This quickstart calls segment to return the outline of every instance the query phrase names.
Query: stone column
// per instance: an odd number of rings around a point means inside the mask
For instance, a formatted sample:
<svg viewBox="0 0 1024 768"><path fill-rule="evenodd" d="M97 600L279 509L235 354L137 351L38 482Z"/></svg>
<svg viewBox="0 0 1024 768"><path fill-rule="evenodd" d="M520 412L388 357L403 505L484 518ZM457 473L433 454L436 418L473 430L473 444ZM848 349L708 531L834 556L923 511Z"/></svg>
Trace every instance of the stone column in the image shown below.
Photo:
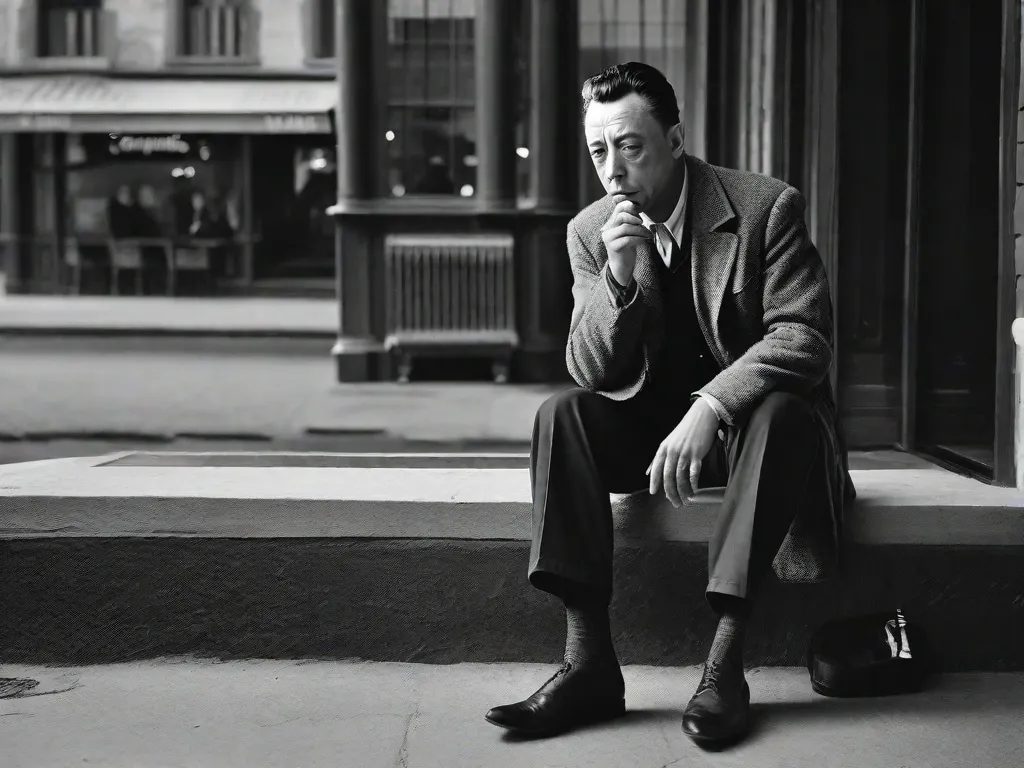
<svg viewBox="0 0 1024 768"><path fill-rule="evenodd" d="M19 152L29 153L20 135L11 133L0 136L0 231L8 240L2 244L3 254L0 258L0 269L5 272L7 290L13 293L21 291L23 241L21 202L24 198L18 183L24 178L21 172Z"/></svg>
<svg viewBox="0 0 1024 768"><path fill-rule="evenodd" d="M568 379L565 367L565 347L572 306L572 277L565 245L567 221L576 213L579 149L583 143L578 66L578 0L531 0L530 69L531 119L529 140L532 208L522 216L517 245L517 322L521 345L515 368L516 378L527 381L546 381Z"/></svg>
<svg viewBox="0 0 1024 768"><path fill-rule="evenodd" d="M383 142L379 117L379 102L386 99L387 89L381 73L386 72L386 48L381 44L382 14L386 15L387 3L359 0L337 0L335 8L338 100L336 111L338 204L328 211L336 217L336 293L339 304L339 331L333 350L338 381L363 381L373 378L383 345L374 332L374 308L382 297L376 295L373 277L373 235L368 218L360 215L378 190L375 175L380 154L379 145Z"/></svg>
<svg viewBox="0 0 1024 768"><path fill-rule="evenodd" d="M575 202L578 173L578 148L582 143L579 90L581 84L577 82L578 36L578 0L532 0L531 17L531 91L530 158L531 194L538 208L571 208Z"/></svg>
<svg viewBox="0 0 1024 768"><path fill-rule="evenodd" d="M513 29L518 20L518 3L514 0L478 0L476 8L475 62L476 66L475 90L477 121L476 153L478 160L476 197L480 207L489 210L514 209L516 204L515 153L515 95L516 91Z"/></svg>

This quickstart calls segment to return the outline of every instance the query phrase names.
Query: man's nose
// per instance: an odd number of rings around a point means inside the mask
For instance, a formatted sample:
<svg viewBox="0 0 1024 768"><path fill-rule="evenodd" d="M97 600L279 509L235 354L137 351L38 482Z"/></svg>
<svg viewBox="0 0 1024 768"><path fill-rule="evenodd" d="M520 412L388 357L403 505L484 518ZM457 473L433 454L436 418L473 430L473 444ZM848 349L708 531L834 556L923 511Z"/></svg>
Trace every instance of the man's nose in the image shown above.
<svg viewBox="0 0 1024 768"><path fill-rule="evenodd" d="M621 177L624 172L624 164L618 153L610 152L605 168L605 173L606 179L609 183Z"/></svg>

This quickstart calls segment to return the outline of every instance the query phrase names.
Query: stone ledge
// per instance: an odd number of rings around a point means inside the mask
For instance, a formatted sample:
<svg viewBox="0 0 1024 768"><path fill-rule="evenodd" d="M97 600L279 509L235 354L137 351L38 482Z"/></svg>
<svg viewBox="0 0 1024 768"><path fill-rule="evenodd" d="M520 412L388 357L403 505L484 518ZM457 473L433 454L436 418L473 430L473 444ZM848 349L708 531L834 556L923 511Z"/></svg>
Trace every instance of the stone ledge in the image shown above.
<svg viewBox="0 0 1024 768"><path fill-rule="evenodd" d="M528 541L531 528L529 473L526 468L400 468L261 466L111 466L123 453L108 456L50 460L0 466L0 539L99 537L318 538L501 540ZM1024 494L1014 489L998 488L936 468L851 471L859 496L845 523L852 542L866 544L967 545L1006 546L1024 544ZM721 491L710 488L681 510L641 494L615 499L616 528L619 539L706 542L711 534Z"/></svg>

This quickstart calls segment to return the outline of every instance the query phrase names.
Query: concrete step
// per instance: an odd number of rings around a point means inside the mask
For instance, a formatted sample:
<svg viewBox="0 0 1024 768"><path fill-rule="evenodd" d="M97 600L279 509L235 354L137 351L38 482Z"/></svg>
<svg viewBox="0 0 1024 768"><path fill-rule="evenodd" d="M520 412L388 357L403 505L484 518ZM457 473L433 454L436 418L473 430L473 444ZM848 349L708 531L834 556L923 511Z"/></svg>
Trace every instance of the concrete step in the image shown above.
<svg viewBox="0 0 1024 768"><path fill-rule="evenodd" d="M556 766L567 768L653 768L710 764L746 768L882 766L1011 768L1019 765L1024 739L1019 716L1024 704L1024 674L957 674L938 677L924 693L880 699L827 699L811 692L805 669L786 668L749 670L754 728L747 741L718 755L700 750L685 737L680 726L682 711L699 678L698 668L625 667L627 716L553 739L520 740L484 722L483 714L492 706L518 700L534 690L553 671L547 666L508 664L429 665L261 661L214 663L178 658L95 667L0 667L0 675L34 677L40 684L25 697L0 701L4 768L56 768L66 766L215 766L219 768L333 767L490 768Z"/></svg>
<svg viewBox="0 0 1024 768"><path fill-rule="evenodd" d="M95 663L187 653L222 658L337 658L445 663L476 661L554 662L561 656L565 621L558 602L528 586L526 577L531 521L529 476L525 456L367 455L277 453L171 454L137 452L100 457L48 460L0 467L0 560L4 565L4 604L0 616L0 661L39 663ZM942 668L954 671L1024 669L1024 498L1015 490L996 488L934 468L853 470L859 498L848 518L849 548L845 578L819 585L768 584L747 643L750 664L800 665L810 631L827 618L900 606L932 636ZM701 661L714 628L703 598L707 548L720 494L708 489L681 511L643 495L615 499L617 549L612 619L623 663L677 666Z"/></svg>

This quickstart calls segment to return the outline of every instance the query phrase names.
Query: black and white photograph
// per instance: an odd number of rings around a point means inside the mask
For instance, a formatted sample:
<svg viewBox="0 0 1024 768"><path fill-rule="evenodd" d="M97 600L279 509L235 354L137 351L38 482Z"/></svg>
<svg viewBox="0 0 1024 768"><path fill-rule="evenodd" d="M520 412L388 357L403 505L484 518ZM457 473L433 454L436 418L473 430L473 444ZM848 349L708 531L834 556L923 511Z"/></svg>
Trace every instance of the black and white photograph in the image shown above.
<svg viewBox="0 0 1024 768"><path fill-rule="evenodd" d="M1017 768L1024 742L1024 0L0 0L0 768Z"/></svg>

